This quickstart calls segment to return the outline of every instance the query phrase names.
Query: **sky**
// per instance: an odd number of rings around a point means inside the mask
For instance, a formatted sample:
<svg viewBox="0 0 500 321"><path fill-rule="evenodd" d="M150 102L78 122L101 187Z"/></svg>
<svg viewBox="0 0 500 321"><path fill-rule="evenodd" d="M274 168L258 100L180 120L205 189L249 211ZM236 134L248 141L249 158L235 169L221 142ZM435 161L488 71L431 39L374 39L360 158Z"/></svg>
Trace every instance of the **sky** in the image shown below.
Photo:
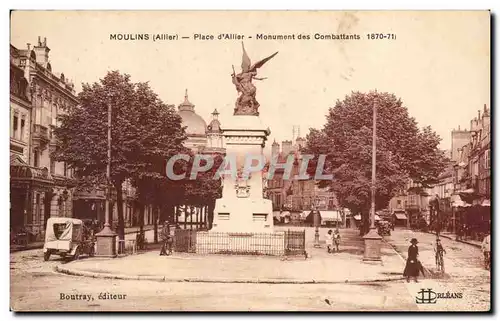
<svg viewBox="0 0 500 321"><path fill-rule="evenodd" d="M108 70L117 70L131 75L133 81L147 81L165 103L178 105L183 101L186 88L197 113L209 122L212 110L218 109L222 124L232 116L237 93L231 81L232 64L239 73L242 58L241 40L193 40L193 34L214 35L224 33L245 35L245 48L253 63L277 51L278 55L258 70L259 77L267 77L262 81L255 81L261 121L271 129L270 142L292 139L293 126L299 126L301 136L305 136L311 127L322 128L328 109L353 91L367 92L374 89L393 93L401 99L420 126L430 125L442 138L441 149L451 149L451 130L458 127L467 128L484 104L490 105L490 13L486 11L356 11L299 12L267 11L238 12L210 11L205 12L131 11L14 11L11 16L11 44L25 50L27 43L36 44L38 36L46 37L53 72L62 72L75 83L76 90L80 91L81 83L92 83L103 77ZM297 34L309 35L358 34L361 40L297 40ZM149 34L150 40L124 41L110 40L110 34ZM296 34L296 40L257 40L256 34ZM164 41L151 41L151 35L159 33L191 37L187 39ZM367 35L373 33L394 34L396 39L368 40Z"/></svg>

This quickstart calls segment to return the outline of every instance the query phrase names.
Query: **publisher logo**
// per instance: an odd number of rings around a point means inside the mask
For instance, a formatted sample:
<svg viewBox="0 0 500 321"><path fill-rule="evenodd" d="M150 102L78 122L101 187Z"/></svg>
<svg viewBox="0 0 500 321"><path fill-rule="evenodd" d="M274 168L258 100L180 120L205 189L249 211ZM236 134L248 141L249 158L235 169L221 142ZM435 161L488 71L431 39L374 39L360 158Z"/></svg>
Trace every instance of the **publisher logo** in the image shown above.
<svg viewBox="0 0 500 321"><path fill-rule="evenodd" d="M450 292L442 293L438 293L434 292L431 288L426 288L428 289L421 288L421 289L416 297L416 303L419 304L435 304L437 301L437 299L460 299L463 297L463 293L459 292L454 293Z"/></svg>
<svg viewBox="0 0 500 321"><path fill-rule="evenodd" d="M416 297L416 303L419 304L435 304L437 301L437 295L431 288L425 289L422 288L418 293L420 295Z"/></svg>

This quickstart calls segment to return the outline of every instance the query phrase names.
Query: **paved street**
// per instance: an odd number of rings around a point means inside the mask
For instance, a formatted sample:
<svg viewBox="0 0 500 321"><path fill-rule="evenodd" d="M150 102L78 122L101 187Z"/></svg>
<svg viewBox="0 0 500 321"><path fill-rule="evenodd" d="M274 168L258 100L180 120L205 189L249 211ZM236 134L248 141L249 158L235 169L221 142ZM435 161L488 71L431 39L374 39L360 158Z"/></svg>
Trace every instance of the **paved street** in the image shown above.
<svg viewBox="0 0 500 321"><path fill-rule="evenodd" d="M169 283L145 281L110 280L68 276L55 273L52 269L61 262L55 261L43 262L40 250L15 253L11 265L11 307L15 310L47 311L60 310L127 310L131 311L152 310L173 310L177 311L190 310L232 310L251 311L274 310L335 310L352 311L387 310L417 310L418 308L407 292L405 285L400 282L380 284L376 283L361 285L320 285L308 284L302 285L248 284L186 283ZM60 300L60 293L75 294L92 294L94 301L82 301ZM128 295L124 300L98 300L100 292Z"/></svg>
<svg viewBox="0 0 500 321"><path fill-rule="evenodd" d="M479 249L449 240L442 240L448 252L445 258L449 275L447 279L426 279L417 284L404 281L358 284L241 284L166 282L101 279L63 275L53 271L54 267L62 262L56 258L44 263L41 250L22 251L11 254L11 307L15 310L108 310L167 310L171 311L196 310L209 311L234 310L251 311L274 310L349 311L371 311L375 310L394 311L439 310L486 311L489 307L489 273L481 268ZM416 304L415 299L422 287L429 288L436 292L463 292L463 299L438 299L437 304ZM410 232L396 230L388 240L405 255L407 247L407 238L413 237ZM432 235L417 233L422 261L428 268L429 252L433 239ZM92 301L78 300L60 300L61 294L84 294L93 296ZM99 300L99 293L107 293L126 295L125 299ZM404 260L400 258L402 267Z"/></svg>
<svg viewBox="0 0 500 321"><path fill-rule="evenodd" d="M407 284L409 292L417 293L421 288L431 288L436 292L463 293L463 299L448 299L438 300L436 306L451 310L466 311L488 310L490 306L491 283L490 272L483 268L483 256L481 250L471 245L444 238L440 238L447 253L444 255L445 269L446 275L441 278L433 277L422 280L419 284L411 283ZM434 273L435 269L435 263L433 247L436 236L431 234L425 233L414 232L406 230L396 230L391 237L387 237L388 242L395 246L398 252L406 259L407 251L409 244L409 240L414 237L419 240L419 258L423 265ZM434 309L433 305L420 305L420 309L430 310Z"/></svg>

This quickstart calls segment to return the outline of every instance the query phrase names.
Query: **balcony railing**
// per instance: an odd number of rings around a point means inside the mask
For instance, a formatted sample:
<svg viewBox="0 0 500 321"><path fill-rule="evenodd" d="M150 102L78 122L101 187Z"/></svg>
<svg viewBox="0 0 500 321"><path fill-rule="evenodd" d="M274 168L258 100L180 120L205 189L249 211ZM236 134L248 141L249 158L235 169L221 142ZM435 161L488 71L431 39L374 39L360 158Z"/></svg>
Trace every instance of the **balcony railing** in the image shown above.
<svg viewBox="0 0 500 321"><path fill-rule="evenodd" d="M34 147L43 147L50 141L48 128L44 126L39 124L35 124L34 126L33 135L33 141Z"/></svg>

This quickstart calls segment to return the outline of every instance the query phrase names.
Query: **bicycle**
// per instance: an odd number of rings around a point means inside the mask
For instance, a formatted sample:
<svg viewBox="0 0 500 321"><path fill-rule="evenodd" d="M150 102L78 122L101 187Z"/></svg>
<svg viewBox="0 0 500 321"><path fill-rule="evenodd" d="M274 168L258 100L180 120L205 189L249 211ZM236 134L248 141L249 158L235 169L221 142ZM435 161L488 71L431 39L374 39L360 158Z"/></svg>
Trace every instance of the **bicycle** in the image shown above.
<svg viewBox="0 0 500 321"><path fill-rule="evenodd" d="M444 263L443 251L438 251L440 252L436 253L436 266L437 270L443 273L445 272Z"/></svg>

